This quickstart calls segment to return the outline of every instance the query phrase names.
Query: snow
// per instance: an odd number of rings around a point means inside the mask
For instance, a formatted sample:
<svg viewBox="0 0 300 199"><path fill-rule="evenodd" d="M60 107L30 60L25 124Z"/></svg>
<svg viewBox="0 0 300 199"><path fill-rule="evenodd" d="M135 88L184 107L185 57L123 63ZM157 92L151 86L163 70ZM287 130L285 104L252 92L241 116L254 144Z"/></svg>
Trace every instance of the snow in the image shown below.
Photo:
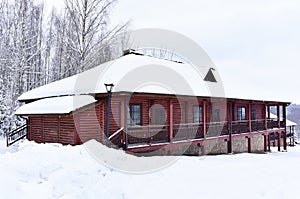
<svg viewBox="0 0 300 199"><path fill-rule="evenodd" d="M287 127L291 126L295 126L298 124L294 122L286 119L286 125ZM277 115L270 113L270 118L273 119L277 119ZM282 116L280 119L282 120Z"/></svg>
<svg viewBox="0 0 300 199"><path fill-rule="evenodd" d="M18 115L22 115L43 114L66 114L76 110L85 106L93 103L97 101L92 96L88 95L81 95L79 96L65 96L61 97L47 98L35 101L28 104L26 104L17 109L16 113L14 114Z"/></svg>
<svg viewBox="0 0 300 199"><path fill-rule="evenodd" d="M59 81L54 82L49 84L32 90L21 95L17 100L27 100L48 97L65 95L97 93L107 93L104 83L113 83L115 86L113 92L133 92L150 93L173 94L195 95L196 94L209 96L203 81L199 81L200 77L196 68L188 64L182 64L170 61L155 58L147 56L141 56L131 54L100 65L94 68L84 72ZM175 79L171 79L165 82L166 78L166 75L171 73L177 77L182 76L188 85L197 85L197 87L191 88L175 85L174 84ZM168 87L164 87L164 85L168 85Z"/></svg>
<svg viewBox="0 0 300 199"><path fill-rule="evenodd" d="M140 175L125 173L106 167L89 154L83 145L74 147L57 144L37 144L33 142L25 141L16 146L17 151L11 151L5 147L0 154L0 183L1 191L0 198L90 198L123 199L183 198L236 199L284 199L297 198L300 194L299 184L300 174L298 170L300 150L299 146L288 148L288 152L274 152L266 154L242 154L199 157L181 157L171 165L158 171ZM161 160L167 157L154 157Z"/></svg>
<svg viewBox="0 0 300 199"><path fill-rule="evenodd" d="M129 55L123 56L113 61L107 62L87 71L40 87L27 92L21 95L17 100L28 100L67 95L78 95L96 93L106 93L104 83L113 83L115 86L112 92L132 92L147 93L170 94L197 96L220 97L238 98L245 99L267 100L267 98L259 97L252 97L256 94L250 92L248 96L243 95L237 96L232 96L230 93L224 94L224 89L222 92L222 81L216 70L214 73L219 84L202 81L211 66L204 66L196 67L190 64L183 64L147 56L143 56L131 54ZM270 99L269 100L274 101L274 99ZM229 90L235 90L233 88ZM232 75L229 70L230 75Z"/></svg>

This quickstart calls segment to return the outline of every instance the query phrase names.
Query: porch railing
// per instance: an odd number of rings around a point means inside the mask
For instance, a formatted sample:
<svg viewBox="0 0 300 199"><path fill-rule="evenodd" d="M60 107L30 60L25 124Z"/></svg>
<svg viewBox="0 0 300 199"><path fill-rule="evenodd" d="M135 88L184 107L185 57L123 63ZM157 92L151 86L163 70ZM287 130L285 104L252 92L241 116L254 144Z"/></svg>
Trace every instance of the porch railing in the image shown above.
<svg viewBox="0 0 300 199"><path fill-rule="evenodd" d="M188 123L186 124L174 124L173 127L173 139L174 141L185 140L195 139L199 139L204 137L203 127L203 123L192 123L188 124Z"/></svg>
<svg viewBox="0 0 300 199"><path fill-rule="evenodd" d="M21 126L14 130L10 132L6 133L6 141L7 147L26 137L27 133L27 124L25 124Z"/></svg>
<svg viewBox="0 0 300 199"><path fill-rule="evenodd" d="M148 126L133 126L127 128L128 140L128 144L148 143L150 144L157 143L170 142L170 125L150 125ZM185 123L181 124L173 124L172 139L174 141L200 139L204 138L204 128L203 123ZM224 135L229 135L230 128L228 120L223 122L212 122L206 124L206 137L216 137ZM246 133L250 132L249 124L249 120L245 120L241 121L232 121L232 134L237 134ZM251 131L259 131L266 130L265 121L264 119L260 119L256 120L251 120ZM268 119L267 122L267 128L270 129L274 128L278 128L278 120Z"/></svg>
<svg viewBox="0 0 300 199"><path fill-rule="evenodd" d="M128 144L147 143L152 144L150 143L164 142L168 142L169 140L169 126L167 125L150 125L146 126L135 126L129 127L127 128L128 140Z"/></svg>

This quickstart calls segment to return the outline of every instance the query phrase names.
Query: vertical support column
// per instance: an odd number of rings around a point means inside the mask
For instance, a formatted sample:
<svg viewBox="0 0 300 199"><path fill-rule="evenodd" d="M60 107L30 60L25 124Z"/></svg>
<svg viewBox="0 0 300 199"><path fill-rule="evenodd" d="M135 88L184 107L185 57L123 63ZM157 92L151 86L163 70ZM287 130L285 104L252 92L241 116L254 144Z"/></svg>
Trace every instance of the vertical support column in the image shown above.
<svg viewBox="0 0 300 199"><path fill-rule="evenodd" d="M229 134L228 149L228 153L232 153L232 129L233 113L233 104L234 103L230 102L230 110L229 125L229 130L230 128Z"/></svg>
<svg viewBox="0 0 300 199"><path fill-rule="evenodd" d="M173 138L173 101L174 100L170 99L169 104L169 142L171 142Z"/></svg>
<svg viewBox="0 0 300 199"><path fill-rule="evenodd" d="M281 133L279 132L277 132L277 138L278 144L277 142L278 146L278 151L280 151L281 147Z"/></svg>
<svg viewBox="0 0 300 199"><path fill-rule="evenodd" d="M26 134L26 139L30 140L30 135L31 129L30 120L29 122L30 118L29 116L26 120L26 126L27 124L26 131L27 131Z"/></svg>
<svg viewBox="0 0 300 199"><path fill-rule="evenodd" d="M202 116L203 120L203 135L205 139L206 137L207 130L206 127L206 118L207 120L206 113L207 109L206 105L206 101L203 101L203 106L202 110L203 110Z"/></svg>
<svg viewBox="0 0 300 199"><path fill-rule="evenodd" d="M278 128L280 128L280 105L277 105L277 116Z"/></svg>
<svg viewBox="0 0 300 199"><path fill-rule="evenodd" d="M251 116L252 109L251 111L252 107L251 103L249 103L248 106L248 126L249 132L252 132L252 114Z"/></svg>
<svg viewBox="0 0 300 199"><path fill-rule="evenodd" d="M286 135L286 106L284 105L282 106L283 114L282 113L283 121L283 129L284 127L283 136L283 144L284 150L287 150L287 146ZM290 135L291 137L291 133L290 131Z"/></svg>
<svg viewBox="0 0 300 199"><path fill-rule="evenodd" d="M125 137L125 141L124 150L127 151L128 149L128 124L127 120L131 118L127 118L129 117L127 116L131 117L130 116L128 112L129 104L129 99L125 98L124 99L124 121Z"/></svg>
<svg viewBox="0 0 300 199"><path fill-rule="evenodd" d="M251 137L246 137L248 142L248 153L251 153Z"/></svg>
<svg viewBox="0 0 300 199"><path fill-rule="evenodd" d="M264 152L267 152L267 135L263 135L264 137Z"/></svg>
<svg viewBox="0 0 300 199"><path fill-rule="evenodd" d="M265 130L269 129L268 128L268 120L266 119L269 119L269 115L270 115L268 111L270 110L266 108L268 107L266 106L268 105L264 104L263 115L264 120Z"/></svg>
<svg viewBox="0 0 300 199"><path fill-rule="evenodd" d="M270 134L267 135L268 151L271 152L271 147Z"/></svg>
<svg viewBox="0 0 300 199"><path fill-rule="evenodd" d="M126 131L125 128L126 130L125 126L126 124L125 117L126 113L125 104L125 98L120 98L120 117L121 115L120 121L120 125L121 129L123 127L121 144L124 148L126 140L125 132Z"/></svg>

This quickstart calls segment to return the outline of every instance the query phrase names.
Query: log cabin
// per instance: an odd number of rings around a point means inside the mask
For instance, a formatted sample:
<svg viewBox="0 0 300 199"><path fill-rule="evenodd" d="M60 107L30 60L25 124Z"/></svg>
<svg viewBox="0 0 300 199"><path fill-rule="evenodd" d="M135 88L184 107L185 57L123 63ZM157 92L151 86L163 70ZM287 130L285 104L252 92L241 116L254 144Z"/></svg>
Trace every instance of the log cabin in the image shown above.
<svg viewBox="0 0 300 199"><path fill-rule="evenodd" d="M291 103L272 100L254 99L244 99L237 97L213 96L204 89L206 84L215 84L219 79L213 76L214 71L209 66L205 69L209 72L205 77L196 76L191 65L151 57L140 54L130 53L113 61L102 64L94 68L74 76L70 77L36 88L21 95L18 100L25 103L15 113L28 119L28 139L40 143L58 143L75 145L82 144L89 140L94 139L110 147L121 148L129 153L163 155L179 155L183 154L192 155L218 154L248 152L266 152L271 150L270 135L276 134L278 151L287 149L286 132L286 107ZM152 64L169 67L185 78L192 89L180 89L175 92L160 88L146 86L136 89L135 85L142 82L132 80L132 76L124 80L124 74L128 74L142 66L148 66ZM157 78L153 76L147 77L147 69L155 70L155 67L143 68L142 78L148 81ZM283 119L271 119L271 107L277 110L277 118ZM107 86L111 86L111 90L107 90ZM209 78L214 80L209 82ZM128 85L128 81L133 83Z"/></svg>

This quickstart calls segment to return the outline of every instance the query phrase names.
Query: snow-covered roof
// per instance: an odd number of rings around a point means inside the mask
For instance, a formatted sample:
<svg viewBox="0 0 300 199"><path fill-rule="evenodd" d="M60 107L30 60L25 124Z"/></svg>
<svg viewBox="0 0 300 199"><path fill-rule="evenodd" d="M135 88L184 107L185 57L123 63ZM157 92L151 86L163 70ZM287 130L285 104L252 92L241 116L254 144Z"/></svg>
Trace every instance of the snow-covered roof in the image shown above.
<svg viewBox="0 0 300 199"><path fill-rule="evenodd" d="M82 95L78 96L68 96L49 98L41 99L24 105L17 109L16 114L17 115L27 115L46 114L67 114L72 112L87 105L88 105L93 103L97 101L92 96L88 95Z"/></svg>
<svg viewBox="0 0 300 199"><path fill-rule="evenodd" d="M188 64L184 64L151 57L131 54L123 56L113 61L108 62L76 75L48 84L22 94L18 99L19 101L37 99L48 97L68 95L75 95L97 93L107 93L104 83L113 83L115 86L113 90L115 92L132 92L149 93L170 94L174 94L206 96L210 96L203 81L203 77L199 76L198 69ZM185 81L186 85L192 85L194 86L190 89L185 86L177 86L176 78L183 77L183 81ZM173 84L175 89L171 88L164 88L163 84L168 85ZM154 84L157 82L163 82L161 81L166 81L159 84ZM174 75L172 80L169 75ZM170 74L170 72L174 72L174 74ZM209 70L203 67L207 71Z"/></svg>
<svg viewBox="0 0 300 199"><path fill-rule="evenodd" d="M203 80L211 66L206 66L196 67L190 64L178 63L148 56L130 54L100 65L96 67L76 75L48 84L22 94L17 100L22 101L52 97L74 95L107 93L104 83L113 83L115 86L112 92L129 92L144 93L169 94L195 96L220 97L246 99L263 100L267 100L266 98L257 97L256 99L253 98L253 93L250 93L249 96L236 96L229 93L225 95L217 85L216 83L210 82L206 82ZM217 82L222 84L222 81L217 71L213 71ZM267 99L273 102L274 99ZM229 90L235 90L233 88Z"/></svg>
<svg viewBox="0 0 300 199"><path fill-rule="evenodd" d="M295 126L298 124L294 122L289 120L286 120L286 126ZM270 113L270 118L273 119L277 119L277 115ZM283 119L281 118L280 118L281 120Z"/></svg>

